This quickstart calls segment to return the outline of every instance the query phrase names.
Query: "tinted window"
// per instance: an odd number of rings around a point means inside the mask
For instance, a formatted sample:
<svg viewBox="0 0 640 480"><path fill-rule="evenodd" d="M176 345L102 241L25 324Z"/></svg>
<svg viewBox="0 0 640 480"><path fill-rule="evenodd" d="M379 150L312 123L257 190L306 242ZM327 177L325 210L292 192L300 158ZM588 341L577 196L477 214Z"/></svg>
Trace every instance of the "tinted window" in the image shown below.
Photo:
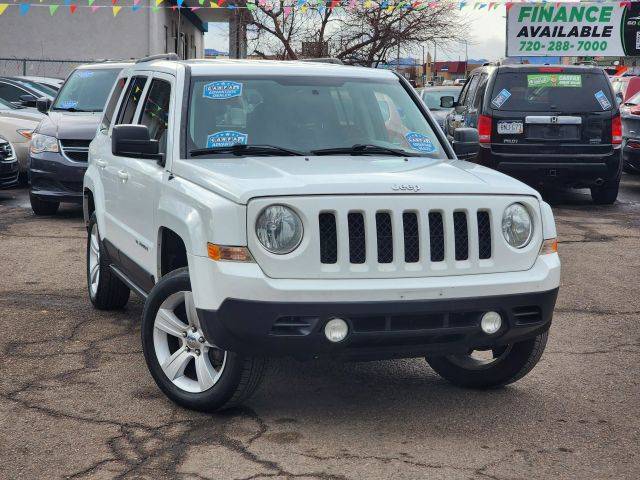
<svg viewBox="0 0 640 480"><path fill-rule="evenodd" d="M56 110L84 111L99 112L103 110L108 96L121 69L87 69L75 70L66 81L60 91L51 109Z"/></svg>
<svg viewBox="0 0 640 480"><path fill-rule="evenodd" d="M464 101L464 106L471 106L473 103L475 97L480 75L475 75L470 79L469 85L468 92Z"/></svg>
<svg viewBox="0 0 640 480"><path fill-rule="evenodd" d="M101 125L101 129L109 129L118 101L126 83L127 78L121 78L117 80L117 81L104 113Z"/></svg>
<svg viewBox="0 0 640 480"><path fill-rule="evenodd" d="M141 98L146 81L146 77L137 76L132 78L130 82L122 104L120 110L119 118L117 122L119 124L129 124L133 123L134 115Z"/></svg>
<svg viewBox="0 0 640 480"><path fill-rule="evenodd" d="M504 111L516 111L539 112L552 111L585 112L611 110L616 103L611 96L610 85L605 75L596 73L547 73L535 71L525 72L502 72L497 74L491 97L491 107Z"/></svg>
<svg viewBox="0 0 640 480"><path fill-rule="evenodd" d="M57 91L52 89L46 85L41 83L35 82L28 80L20 79L15 81L41 93L46 96L48 96L52 98L56 96Z"/></svg>
<svg viewBox="0 0 640 480"><path fill-rule="evenodd" d="M160 152L166 152L166 135L168 123L171 89L170 83L159 79L153 79L143 106L142 114L139 123L145 125L149 128L150 138L158 140L160 144Z"/></svg>
<svg viewBox="0 0 640 480"><path fill-rule="evenodd" d="M29 92L10 84L2 82L0 82L0 98L1 98L9 102L20 102L20 96L29 94Z"/></svg>
<svg viewBox="0 0 640 480"><path fill-rule="evenodd" d="M360 79L302 76L304 77L234 78L215 79L198 77L193 79L189 110L188 149L222 147L237 143L254 145L267 144L305 152L330 148L348 148L356 144L370 144L410 150L413 154L444 158L445 154L427 120L397 79Z"/></svg>
<svg viewBox="0 0 640 480"><path fill-rule="evenodd" d="M488 76L487 74L482 74L479 80L478 85L473 103L474 108L479 109L481 108L485 94L487 84Z"/></svg>

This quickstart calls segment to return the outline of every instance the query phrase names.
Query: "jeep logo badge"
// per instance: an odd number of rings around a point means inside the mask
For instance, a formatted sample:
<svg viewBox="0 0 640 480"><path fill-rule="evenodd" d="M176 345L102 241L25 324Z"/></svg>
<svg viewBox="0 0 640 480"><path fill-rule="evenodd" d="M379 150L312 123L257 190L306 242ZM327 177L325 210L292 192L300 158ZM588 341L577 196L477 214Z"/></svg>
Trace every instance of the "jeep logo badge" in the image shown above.
<svg viewBox="0 0 640 480"><path fill-rule="evenodd" d="M392 186L392 190L395 191L406 191L417 192L422 188L418 185L406 184L401 184L399 185L397 184Z"/></svg>

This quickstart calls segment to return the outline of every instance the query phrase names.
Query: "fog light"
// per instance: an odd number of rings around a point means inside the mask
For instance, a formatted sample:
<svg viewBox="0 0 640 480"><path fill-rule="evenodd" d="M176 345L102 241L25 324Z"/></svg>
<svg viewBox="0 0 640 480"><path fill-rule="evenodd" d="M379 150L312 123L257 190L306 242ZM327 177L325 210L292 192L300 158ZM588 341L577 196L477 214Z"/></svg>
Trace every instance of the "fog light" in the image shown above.
<svg viewBox="0 0 640 480"><path fill-rule="evenodd" d="M502 324L502 320L500 314L494 311L490 311L485 313L482 317L481 322L481 328L485 334L494 334L500 329Z"/></svg>
<svg viewBox="0 0 640 480"><path fill-rule="evenodd" d="M348 333L349 328L347 323L342 319L338 318L334 318L327 322L324 329L325 335L328 340L332 342L339 342L345 339Z"/></svg>

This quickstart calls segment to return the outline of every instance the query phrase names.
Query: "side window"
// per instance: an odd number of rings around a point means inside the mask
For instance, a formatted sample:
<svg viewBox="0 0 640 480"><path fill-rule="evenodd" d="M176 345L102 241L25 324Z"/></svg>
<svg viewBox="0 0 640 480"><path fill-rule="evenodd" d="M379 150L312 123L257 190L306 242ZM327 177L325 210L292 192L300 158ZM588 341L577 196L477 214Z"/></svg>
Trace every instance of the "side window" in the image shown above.
<svg viewBox="0 0 640 480"><path fill-rule="evenodd" d="M0 98L1 98L9 102L20 102L20 96L25 95L29 93L13 85L1 82L0 83Z"/></svg>
<svg viewBox="0 0 640 480"><path fill-rule="evenodd" d="M470 85L472 80L468 80L463 87L458 99L458 105L464 105L465 103L466 98L468 94Z"/></svg>
<svg viewBox="0 0 640 480"><path fill-rule="evenodd" d="M141 99L147 77L141 76L136 76L131 79L121 106L117 124L132 124L137 106Z"/></svg>
<svg viewBox="0 0 640 480"><path fill-rule="evenodd" d="M161 153L166 153L166 135L168 124L169 110L171 91L171 86L169 82L158 79L153 79L146 98L143 105L142 114L139 123L148 127L151 138L159 141L159 149Z"/></svg>
<svg viewBox="0 0 640 480"><path fill-rule="evenodd" d="M117 104L127 80L126 76L117 80L111 96L109 100L105 109L101 124L101 130L107 130L110 128Z"/></svg>
<svg viewBox="0 0 640 480"><path fill-rule="evenodd" d="M488 78L488 74L482 74L478 83L478 87L475 96L473 104L474 108L479 109L483 106L482 105L487 84Z"/></svg>
<svg viewBox="0 0 640 480"><path fill-rule="evenodd" d="M468 107L472 106L476 94L477 86L479 81L480 75L476 75L472 77L469 83L469 88L466 96L464 101L464 105Z"/></svg>

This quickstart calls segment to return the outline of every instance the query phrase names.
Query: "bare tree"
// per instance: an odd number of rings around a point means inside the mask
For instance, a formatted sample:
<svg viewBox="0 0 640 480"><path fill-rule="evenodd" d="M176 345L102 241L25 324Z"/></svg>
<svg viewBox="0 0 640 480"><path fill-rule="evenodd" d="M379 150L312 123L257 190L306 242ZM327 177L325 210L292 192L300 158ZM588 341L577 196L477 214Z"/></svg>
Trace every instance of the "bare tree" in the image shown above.
<svg viewBox="0 0 640 480"><path fill-rule="evenodd" d="M332 56L351 64L374 66L389 59L398 48L405 52L431 41L443 43L460 41L465 35L465 22L458 14L455 3L446 0L430 3L425 9L394 7L384 7L375 3L369 9L360 3L351 2L347 7L331 8L335 2L305 8L286 6L281 3L273 5L261 2L253 9L249 23L249 43L254 54L267 58L291 59L326 56L327 50Z"/></svg>

